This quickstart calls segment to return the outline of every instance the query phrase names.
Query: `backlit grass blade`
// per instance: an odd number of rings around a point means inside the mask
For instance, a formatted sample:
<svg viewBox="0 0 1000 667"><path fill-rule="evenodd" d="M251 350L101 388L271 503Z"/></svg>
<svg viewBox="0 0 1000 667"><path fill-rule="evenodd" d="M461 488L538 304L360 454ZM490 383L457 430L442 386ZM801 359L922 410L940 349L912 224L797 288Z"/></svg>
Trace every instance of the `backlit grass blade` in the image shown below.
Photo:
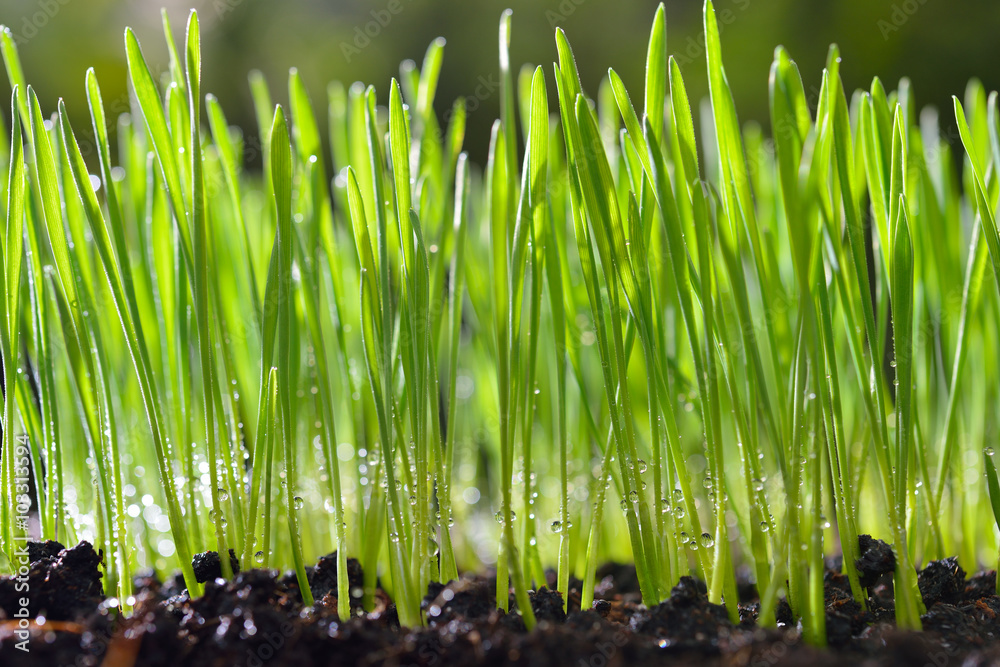
<svg viewBox="0 0 1000 667"><path fill-rule="evenodd" d="M20 120L17 109L20 95L19 89L15 85L11 100L12 121L3 251L3 271L1 276L3 291L0 334L0 352L3 358L4 379L3 430L3 476L6 483L4 487L10 502L4 503L2 512L4 552L10 562L14 562L15 539L25 535L27 528L11 509L27 506L27 494L17 492L27 477L27 469L15 464L16 460L23 457L23 446L15 446L15 387L20 325L20 289L23 260L23 237L25 190L25 167Z"/></svg>
<svg viewBox="0 0 1000 667"><path fill-rule="evenodd" d="M138 41L131 29L127 29L125 35L126 48L130 78L150 137L165 184L181 237L187 267L193 274L193 256L190 223L187 216L180 174L167 121L158 90L144 58Z"/></svg>
<svg viewBox="0 0 1000 667"><path fill-rule="evenodd" d="M224 175L231 205L242 232L243 251L246 261L246 266L253 308L254 321L258 329L262 326L262 309L253 259L253 252L247 224L244 217L239 176L239 166L242 162L242 155L238 155L236 147L233 143L225 116L217 99L211 95L206 95L206 108L214 142L219 151Z"/></svg>
<svg viewBox="0 0 1000 667"><path fill-rule="evenodd" d="M297 580L305 604L311 605L313 601L301 551L296 502L294 496L297 485L296 469L296 452L292 438L292 372L290 366L291 321L294 316L292 285L292 254L294 241L291 228L292 179L291 144L283 110L278 105L270 134L271 174L274 197L275 218L278 224L274 251L278 259L277 348L274 365L277 370L277 411L285 463L285 501L290 542Z"/></svg>
<svg viewBox="0 0 1000 667"><path fill-rule="evenodd" d="M990 503L994 518L999 528L1000 526L1000 480L993 460L995 452L993 446L988 446L984 448L984 460ZM997 585L997 591L1000 591L1000 582Z"/></svg>
<svg viewBox="0 0 1000 667"><path fill-rule="evenodd" d="M209 279L210 244L209 219L205 209L205 189L201 148L200 113L201 96L200 91L200 29L197 15L193 10L188 19L185 52L185 69L190 115L190 172L191 182L188 212L192 246L194 297L203 397L203 406L206 434L206 449L209 467L210 487L217 545L223 577L228 579L233 575L229 559L223 555L228 553L225 525L225 514L220 496L221 477L218 470L217 413L216 409L218 388L215 361Z"/></svg>

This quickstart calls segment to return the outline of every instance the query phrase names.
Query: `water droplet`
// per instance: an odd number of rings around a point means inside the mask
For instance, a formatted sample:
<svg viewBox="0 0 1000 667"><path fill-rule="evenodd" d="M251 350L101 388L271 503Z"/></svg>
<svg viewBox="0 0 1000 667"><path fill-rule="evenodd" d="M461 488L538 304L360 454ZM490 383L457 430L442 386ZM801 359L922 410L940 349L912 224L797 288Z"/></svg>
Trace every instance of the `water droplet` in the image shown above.
<svg viewBox="0 0 1000 667"><path fill-rule="evenodd" d="M297 510L303 509L304 505L304 499L299 496L295 496L293 499L294 508Z"/></svg>
<svg viewBox="0 0 1000 667"><path fill-rule="evenodd" d="M708 548L712 548L715 543L714 539L710 533L705 532L701 535L700 539L700 543L702 547Z"/></svg>
<svg viewBox="0 0 1000 667"><path fill-rule="evenodd" d="M254 559L256 563L261 564L263 563L264 559L264 553L261 549L254 554Z"/></svg>
<svg viewBox="0 0 1000 667"><path fill-rule="evenodd" d="M984 453L988 456L993 457L995 452L994 448L992 446L988 446L984 448Z"/></svg>
<svg viewBox="0 0 1000 667"><path fill-rule="evenodd" d="M663 514L667 514L671 511L671 507L670 502L667 498L661 498L661 510Z"/></svg>
<svg viewBox="0 0 1000 667"><path fill-rule="evenodd" d="M410 495L408 501L409 499L409 504L412 506L416 506L417 502L417 497L414 495Z"/></svg>
<svg viewBox="0 0 1000 667"><path fill-rule="evenodd" d="M759 525L761 532L768 532L769 528L769 525L767 521L763 520L762 520Z"/></svg>
<svg viewBox="0 0 1000 667"><path fill-rule="evenodd" d="M646 472L648 467L645 461L641 459L637 461L638 469L639 474L642 474Z"/></svg>
<svg viewBox="0 0 1000 667"><path fill-rule="evenodd" d="M632 503L638 503L639 499L639 495L637 491L633 490L629 493L629 497Z"/></svg>
<svg viewBox="0 0 1000 667"><path fill-rule="evenodd" d="M553 520L550 525L551 532L557 534L561 533L563 529L562 522L558 520Z"/></svg>
<svg viewBox="0 0 1000 667"><path fill-rule="evenodd" d="M221 502L229 501L229 493L227 489L220 487L218 489L218 497Z"/></svg>
<svg viewBox="0 0 1000 667"><path fill-rule="evenodd" d="M674 517L677 519L683 519L686 513L684 507L680 505L676 505L673 510Z"/></svg>

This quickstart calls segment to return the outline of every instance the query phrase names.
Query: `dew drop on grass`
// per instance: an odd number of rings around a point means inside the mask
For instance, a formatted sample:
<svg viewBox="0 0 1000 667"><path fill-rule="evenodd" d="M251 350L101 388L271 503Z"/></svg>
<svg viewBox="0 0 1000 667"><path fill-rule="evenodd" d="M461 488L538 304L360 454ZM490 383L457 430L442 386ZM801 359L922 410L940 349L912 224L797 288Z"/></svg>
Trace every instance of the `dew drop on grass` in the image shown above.
<svg viewBox="0 0 1000 667"><path fill-rule="evenodd" d="M629 493L629 497L632 503L638 503L639 499L639 495L637 491L633 490Z"/></svg>
<svg viewBox="0 0 1000 667"><path fill-rule="evenodd" d="M825 530L831 528L831 522L826 516L822 515L820 517L820 527Z"/></svg>
<svg viewBox="0 0 1000 667"><path fill-rule="evenodd" d="M995 451L993 447L992 446L988 446L984 448L984 452L987 456L992 457L994 456Z"/></svg>
<svg viewBox="0 0 1000 667"><path fill-rule="evenodd" d="M229 500L229 494L226 488L218 487L218 495L220 502L224 502Z"/></svg>
<svg viewBox="0 0 1000 667"><path fill-rule="evenodd" d="M759 525L761 532L768 532L769 529L769 525L767 521L762 520Z"/></svg>
<svg viewBox="0 0 1000 667"><path fill-rule="evenodd" d="M505 524L502 511L498 511L497 513L493 515L494 517L501 526ZM510 512L510 522L513 523L517 520L517 514L514 512Z"/></svg>
<svg viewBox="0 0 1000 667"><path fill-rule="evenodd" d="M294 508L297 510L301 510L304 506L304 502L303 498L299 496L295 496L293 499Z"/></svg>
<svg viewBox="0 0 1000 667"><path fill-rule="evenodd" d="M674 517L677 519L683 519L686 513L684 507L680 505L676 505L673 510Z"/></svg>
<svg viewBox="0 0 1000 667"><path fill-rule="evenodd" d="M629 508L629 504L627 500L623 499L622 498L620 505L623 512L627 512Z"/></svg>
<svg viewBox="0 0 1000 667"><path fill-rule="evenodd" d="M261 549L254 554L254 556L255 562L259 564L263 563L264 559L264 553Z"/></svg>
<svg viewBox="0 0 1000 667"><path fill-rule="evenodd" d="M662 513L665 514L670 513L671 509L670 501L665 497L660 499Z"/></svg>
<svg viewBox="0 0 1000 667"><path fill-rule="evenodd" d="M639 474L644 474L647 470L648 467L645 461L641 459L637 461L638 469Z"/></svg>
<svg viewBox="0 0 1000 667"><path fill-rule="evenodd" d="M414 495L410 495L408 501L409 499L409 504L412 506L416 506L417 502L417 497Z"/></svg>
<svg viewBox="0 0 1000 667"><path fill-rule="evenodd" d="M700 543L702 547L707 548L712 548L715 543L714 539L710 533L705 532L701 535L700 539Z"/></svg>
<svg viewBox="0 0 1000 667"><path fill-rule="evenodd" d="M553 520L550 525L551 532L557 534L561 533L563 529L562 522L558 520Z"/></svg>

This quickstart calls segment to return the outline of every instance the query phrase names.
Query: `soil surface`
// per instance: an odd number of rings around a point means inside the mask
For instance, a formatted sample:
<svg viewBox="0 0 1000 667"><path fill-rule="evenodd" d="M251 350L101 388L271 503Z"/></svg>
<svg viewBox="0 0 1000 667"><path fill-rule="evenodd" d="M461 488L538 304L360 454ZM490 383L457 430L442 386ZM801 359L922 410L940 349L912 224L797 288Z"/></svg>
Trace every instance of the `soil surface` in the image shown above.
<svg viewBox="0 0 1000 667"><path fill-rule="evenodd" d="M348 560L354 617L342 622L337 613L336 554L323 557L307 573L316 605L304 607L295 574L256 569L239 572L228 582L214 577L221 571L218 553L195 556L197 575L207 580L204 596L191 600L178 576L164 583L151 574L135 578L135 611L128 619L120 615L116 601L103 598L99 555L86 541L68 550L53 542L30 544L28 634L17 619L23 594L15 577L0 578L0 666L95 667L169 666L218 667L308 666L481 667L509 664L533 666L612 667L656 665L712 665L744 667L855 665L976 666L1000 663L1000 599L995 594L996 572L983 572L968 578L954 558L931 562L919 573L919 584L927 609L921 634L895 629L891 583L892 551L882 542L862 535L859 569L869 596L866 611L850 597L848 581L832 559L825 578L828 649L806 646L786 604L778 604L776 630L756 626L758 597L751 584L740 585L740 623L733 625L723 607L708 602L703 582L684 576L665 601L649 609L640 604L635 569L611 563L599 569L594 607L580 610L580 581L571 581L567 614L559 594L544 587L530 594L538 626L527 633L520 616L495 609L495 578L468 575L446 584L432 583L424 600L427 628L400 628L394 605L380 589L372 612L365 613L355 596L363 586L359 562ZM26 635L28 653L17 648Z"/></svg>

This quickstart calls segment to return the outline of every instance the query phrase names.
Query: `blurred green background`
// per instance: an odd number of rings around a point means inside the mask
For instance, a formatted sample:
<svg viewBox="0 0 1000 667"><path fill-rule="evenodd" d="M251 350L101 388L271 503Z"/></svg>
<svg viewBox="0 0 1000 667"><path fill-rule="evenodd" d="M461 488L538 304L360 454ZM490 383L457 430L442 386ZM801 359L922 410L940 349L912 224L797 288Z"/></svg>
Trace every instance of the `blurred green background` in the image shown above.
<svg viewBox="0 0 1000 667"><path fill-rule="evenodd" d="M253 68L265 72L278 102L286 97L288 67L298 67L319 110L325 107L325 85L332 80L373 82L383 96L402 59L421 59L429 41L438 36L446 37L445 61L437 100L442 113L458 95L471 98L467 146L477 160L485 153L489 126L498 114L497 68L497 22L503 8L514 9L512 55L515 70L524 62L545 65L551 82L551 63L556 57L552 28L562 25L573 44L585 85L592 94L610 65L622 75L634 98L640 98L647 34L657 3L652 0L241 0L0 0L0 19L17 37L28 81L34 85L46 111L53 111L59 96L65 99L81 135L88 126L83 77L88 66L96 68L108 108L122 110L127 99L123 27L133 26L154 71L167 62L158 9L164 5L172 20L176 39L181 40L188 9L197 8L203 25L203 90L219 97L230 121L253 133L254 123L246 75ZM999 87L1000 3L995 0L717 0L726 69L742 122L755 119L767 126L767 77L775 45L784 44L799 65L808 92L817 87L829 43L839 43L843 59L842 71L846 88L867 87L875 74L893 87L902 75L911 77L919 105L934 104L950 119L950 95L963 93L968 78L978 75L990 90ZM667 1L668 50L678 57L693 99L706 94L700 0ZM9 96L5 77L0 90Z"/></svg>

